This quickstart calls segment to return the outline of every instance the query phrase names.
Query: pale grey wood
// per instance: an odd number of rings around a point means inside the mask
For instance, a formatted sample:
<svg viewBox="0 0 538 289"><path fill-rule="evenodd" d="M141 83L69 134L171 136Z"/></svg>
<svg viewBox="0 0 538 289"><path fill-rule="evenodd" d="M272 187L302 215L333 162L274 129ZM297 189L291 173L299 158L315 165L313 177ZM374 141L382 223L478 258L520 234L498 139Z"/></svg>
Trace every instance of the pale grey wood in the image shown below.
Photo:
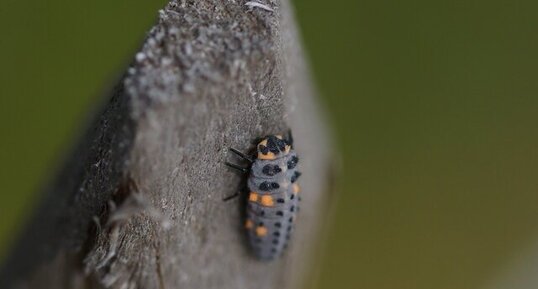
<svg viewBox="0 0 538 289"><path fill-rule="evenodd" d="M151 30L113 96L72 155L57 179L45 190L43 202L0 272L1 288L300 288L312 264L320 229L327 212L326 202L330 199L328 180L332 167L330 143L322 114L317 106L290 6L286 0L261 2L208 0L186 1L171 1L159 14L158 22ZM241 218L242 203L240 199L223 203L222 198L240 190L243 178L222 164L227 160L239 161L227 151L228 146L247 151L255 138L274 133L284 133L292 128L303 174L300 180L303 199L297 222L297 229L289 247L281 259L268 263L258 261L249 254L242 229Z"/></svg>

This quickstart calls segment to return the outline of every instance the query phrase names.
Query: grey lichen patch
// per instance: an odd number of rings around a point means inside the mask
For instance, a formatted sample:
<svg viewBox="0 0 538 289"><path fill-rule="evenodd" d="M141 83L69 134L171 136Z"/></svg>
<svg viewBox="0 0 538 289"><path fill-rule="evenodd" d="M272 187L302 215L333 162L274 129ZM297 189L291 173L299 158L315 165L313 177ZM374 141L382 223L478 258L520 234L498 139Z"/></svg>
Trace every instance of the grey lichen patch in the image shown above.
<svg viewBox="0 0 538 289"><path fill-rule="evenodd" d="M196 94L202 86L219 88L237 85L242 82L246 71L253 73L252 69L261 69L260 64L266 64L266 70L274 68L275 64L269 61L276 59L273 55L277 50L274 39L279 37L278 3L272 3L272 14L265 11L253 11L239 1L172 1L159 14L158 24L151 30L141 50L136 56L125 82L128 94L133 98L133 113L136 118L150 105L166 104L176 101L186 94Z"/></svg>

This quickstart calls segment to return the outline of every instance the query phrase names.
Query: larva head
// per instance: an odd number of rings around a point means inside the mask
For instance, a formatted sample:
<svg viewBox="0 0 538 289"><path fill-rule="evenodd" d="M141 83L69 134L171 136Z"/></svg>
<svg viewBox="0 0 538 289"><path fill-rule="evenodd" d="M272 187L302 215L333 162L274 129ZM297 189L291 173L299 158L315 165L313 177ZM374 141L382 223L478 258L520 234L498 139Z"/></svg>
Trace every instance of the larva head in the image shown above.
<svg viewBox="0 0 538 289"><path fill-rule="evenodd" d="M258 155L258 159L273 160L278 158L289 153L291 146L288 141L284 139L279 135L269 135L260 142L257 146Z"/></svg>

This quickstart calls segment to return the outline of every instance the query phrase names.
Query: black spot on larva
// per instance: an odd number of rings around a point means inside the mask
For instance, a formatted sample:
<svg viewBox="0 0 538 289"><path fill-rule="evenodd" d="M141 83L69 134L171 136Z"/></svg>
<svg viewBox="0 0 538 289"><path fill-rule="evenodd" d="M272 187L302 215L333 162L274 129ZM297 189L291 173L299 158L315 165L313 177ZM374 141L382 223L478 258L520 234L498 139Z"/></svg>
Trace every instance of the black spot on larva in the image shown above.
<svg viewBox="0 0 538 289"><path fill-rule="evenodd" d="M272 182L263 182L259 185L259 189L263 191L268 191L272 190L277 189L280 187L278 183Z"/></svg>
<svg viewBox="0 0 538 289"><path fill-rule="evenodd" d="M281 226L281 223L280 222L276 222L274 225L278 228L282 227Z"/></svg>
<svg viewBox="0 0 538 289"><path fill-rule="evenodd" d="M291 217L287 220L291 223L293 222L293 217Z"/></svg>
<svg viewBox="0 0 538 289"><path fill-rule="evenodd" d="M276 237L279 237L280 236L280 232L277 231L272 234Z"/></svg>
<svg viewBox="0 0 538 289"><path fill-rule="evenodd" d="M260 213L261 216L264 216L265 214L265 210L261 210Z"/></svg>
<svg viewBox="0 0 538 289"><path fill-rule="evenodd" d="M277 165L271 165L267 164L269 165L265 165L262 170L262 173L269 176L273 176L281 172L282 171L281 168Z"/></svg>
<svg viewBox="0 0 538 289"><path fill-rule="evenodd" d="M301 201L302 200L300 196L299 195L298 201Z"/></svg>
<svg viewBox="0 0 538 289"><path fill-rule="evenodd" d="M294 183L295 183L298 178L303 174L298 171L295 171L294 175L291 178L291 182Z"/></svg>
<svg viewBox="0 0 538 289"><path fill-rule="evenodd" d="M265 191L269 190L269 187L267 182L263 182L259 185L259 189Z"/></svg>
<svg viewBox="0 0 538 289"><path fill-rule="evenodd" d="M292 230L292 226L288 226L287 229L288 232Z"/></svg>
<svg viewBox="0 0 538 289"><path fill-rule="evenodd" d="M288 170L289 169L291 169L295 168L299 160L297 156L293 156L287 163Z"/></svg>
<svg viewBox="0 0 538 289"><path fill-rule="evenodd" d="M275 245L277 245L279 243L278 239L275 239L271 242Z"/></svg>
<svg viewBox="0 0 538 289"><path fill-rule="evenodd" d="M263 222L259 222L258 224L259 226L263 226L265 224Z"/></svg>
<svg viewBox="0 0 538 289"><path fill-rule="evenodd" d="M267 154L269 152L269 148L263 145L259 145L259 151L263 154Z"/></svg>
<svg viewBox="0 0 538 289"><path fill-rule="evenodd" d="M277 141L278 139L274 136L269 136L267 139L267 146L270 151L276 154L280 152L278 146Z"/></svg>
<svg viewBox="0 0 538 289"><path fill-rule="evenodd" d="M277 201L279 203L283 203L286 201L282 198L278 198Z"/></svg>
<svg viewBox="0 0 538 289"><path fill-rule="evenodd" d="M277 144L280 151L284 151L285 150L286 142L286 141L278 139Z"/></svg>
<svg viewBox="0 0 538 289"><path fill-rule="evenodd" d="M292 200L295 198L295 194L292 194L290 197L291 201Z"/></svg>
<svg viewBox="0 0 538 289"><path fill-rule="evenodd" d="M272 135L267 138L267 145L270 151L276 154L280 153L280 152L285 150L286 142L285 140L280 139L273 135Z"/></svg>
<svg viewBox="0 0 538 289"><path fill-rule="evenodd" d="M276 215L281 216L283 216L283 212L282 211L278 211L277 210Z"/></svg>
<svg viewBox="0 0 538 289"><path fill-rule="evenodd" d="M295 211L295 206L291 206L290 211L293 212Z"/></svg>
<svg viewBox="0 0 538 289"><path fill-rule="evenodd" d="M275 175L273 173L272 166L270 165L265 165L262 170L263 174L271 176Z"/></svg>

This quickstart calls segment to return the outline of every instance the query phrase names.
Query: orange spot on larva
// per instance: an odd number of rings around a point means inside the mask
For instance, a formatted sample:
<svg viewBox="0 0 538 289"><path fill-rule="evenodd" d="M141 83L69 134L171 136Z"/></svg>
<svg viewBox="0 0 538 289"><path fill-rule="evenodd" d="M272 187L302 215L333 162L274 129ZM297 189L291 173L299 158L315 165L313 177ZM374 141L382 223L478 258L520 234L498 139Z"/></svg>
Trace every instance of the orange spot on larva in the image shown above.
<svg viewBox="0 0 538 289"><path fill-rule="evenodd" d="M263 226L259 226L256 228L256 232L257 236L263 237L263 236L267 235L267 228Z"/></svg>
<svg viewBox="0 0 538 289"><path fill-rule="evenodd" d="M285 152L286 154L289 153L290 149L291 151L291 146L287 145L285 147Z"/></svg>
<svg viewBox="0 0 538 289"><path fill-rule="evenodd" d="M254 192L251 192L249 196L249 201L253 202L257 202L258 198L258 194Z"/></svg>
<svg viewBox="0 0 538 289"><path fill-rule="evenodd" d="M260 151L258 154L258 159L267 160L274 160L275 158L275 154L271 152L266 153L268 154L262 154Z"/></svg>
<svg viewBox="0 0 538 289"><path fill-rule="evenodd" d="M269 195L264 195L260 197L262 198L261 199L260 203L264 206L265 206L269 207L274 205L273 197Z"/></svg>
<svg viewBox="0 0 538 289"><path fill-rule="evenodd" d="M293 187L293 193L296 194L300 191L300 188L298 184L293 184L292 189Z"/></svg>
<svg viewBox="0 0 538 289"><path fill-rule="evenodd" d="M246 220L245 224L245 228L250 229L253 227L253 222L250 220Z"/></svg>

